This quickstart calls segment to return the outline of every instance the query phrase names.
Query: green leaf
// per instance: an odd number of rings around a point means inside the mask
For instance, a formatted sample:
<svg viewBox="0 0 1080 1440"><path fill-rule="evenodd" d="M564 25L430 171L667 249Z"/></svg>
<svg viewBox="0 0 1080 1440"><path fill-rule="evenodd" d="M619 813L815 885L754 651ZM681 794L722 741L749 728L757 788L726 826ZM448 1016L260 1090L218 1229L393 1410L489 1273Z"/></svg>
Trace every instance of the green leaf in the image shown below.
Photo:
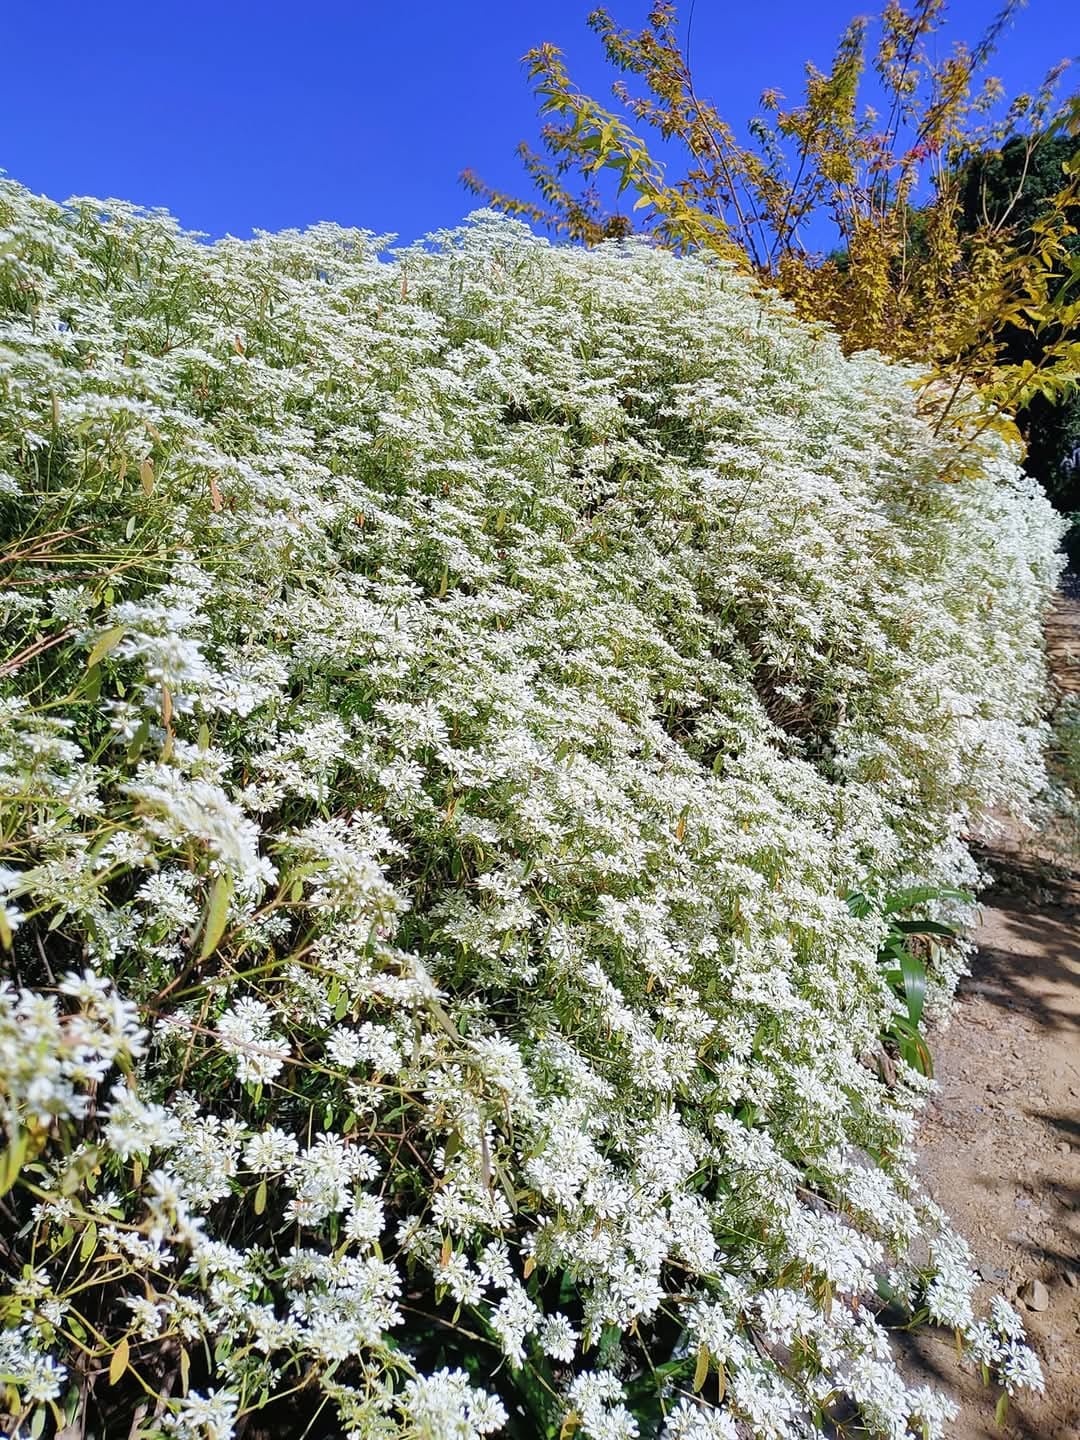
<svg viewBox="0 0 1080 1440"><path fill-rule="evenodd" d="M927 976L924 964L906 949L901 952L899 957L905 995L909 1017L913 1026L919 1026L923 1014L927 985Z"/></svg>
<svg viewBox="0 0 1080 1440"><path fill-rule="evenodd" d="M87 1261L95 1251L97 1243L97 1222L91 1221L85 1229L80 1246L79 1257L81 1262Z"/></svg>
<svg viewBox="0 0 1080 1440"><path fill-rule="evenodd" d="M846 903L853 916L860 919L864 918L873 911L873 904L869 898L861 892L852 892L846 898Z"/></svg>
<svg viewBox="0 0 1080 1440"><path fill-rule="evenodd" d="M892 1022L890 1031L904 1060L918 1072L930 1078L933 1074L932 1057L924 1039L916 1027L912 1026L907 1017L895 1016Z"/></svg>
<svg viewBox="0 0 1080 1440"><path fill-rule="evenodd" d="M23 1166L29 1145L29 1133L24 1129L20 1129L7 1150L0 1154L0 1196L6 1194L16 1182Z"/></svg>
<svg viewBox="0 0 1080 1440"><path fill-rule="evenodd" d="M199 956L200 961L206 959L215 949L226 927L229 904L233 891L233 881L231 875L223 874L217 878L211 891L208 903L203 938Z"/></svg>
<svg viewBox="0 0 1080 1440"><path fill-rule="evenodd" d="M905 889L886 897L882 907L883 914L889 915L909 910L933 900L944 899L951 899L967 904L975 904L975 897L968 892L951 887L919 886Z"/></svg>
<svg viewBox="0 0 1080 1440"><path fill-rule="evenodd" d="M129 763L133 763L137 760L149 737L149 723L148 719L143 719L138 728L127 751L126 757Z"/></svg>
<svg viewBox="0 0 1080 1440"><path fill-rule="evenodd" d="M959 933L956 927L944 923L927 920L913 920L909 921L892 921L893 928L907 935L924 935L937 936L950 939L955 939Z"/></svg>
<svg viewBox="0 0 1080 1440"><path fill-rule="evenodd" d="M86 668L91 669L116 647L123 636L124 626L115 626L100 635L94 644L89 654Z"/></svg>
<svg viewBox="0 0 1080 1440"><path fill-rule="evenodd" d="M516 1215L519 1210L517 1196L514 1187L505 1169L498 1161L494 1161L494 1170L506 1197L512 1213Z"/></svg>

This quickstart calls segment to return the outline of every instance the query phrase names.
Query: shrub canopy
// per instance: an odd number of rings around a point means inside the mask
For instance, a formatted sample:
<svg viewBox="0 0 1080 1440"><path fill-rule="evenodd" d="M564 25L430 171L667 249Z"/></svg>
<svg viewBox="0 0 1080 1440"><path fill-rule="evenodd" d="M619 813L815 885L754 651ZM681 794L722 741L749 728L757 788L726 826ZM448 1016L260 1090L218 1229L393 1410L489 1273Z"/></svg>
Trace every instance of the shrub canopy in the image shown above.
<svg viewBox="0 0 1080 1440"><path fill-rule="evenodd" d="M58 206L7 182L0 191L1 780L6 794L0 859L10 984L0 990L0 1117L7 1131L0 1380L21 1426L74 1424L95 1435L345 1434L352 1437L708 1437L805 1435L845 1396L876 1435L940 1434L947 1403L901 1381L872 1300L884 1294L945 1324L1011 1389L1039 1378L1007 1305L977 1320L968 1252L913 1178L912 1125L929 1083L905 1064L868 1064L899 1004L877 961L887 899L907 886L972 884L966 836L992 806L1024 811L1043 782L1041 611L1056 575L1057 519L999 439L985 441L977 477L950 484L946 449L916 415L909 373L804 327L727 267L632 244L558 250L490 211L404 252L333 226L205 245L161 214L90 200ZM930 1012L943 1013L963 957L943 947L931 967Z"/></svg>

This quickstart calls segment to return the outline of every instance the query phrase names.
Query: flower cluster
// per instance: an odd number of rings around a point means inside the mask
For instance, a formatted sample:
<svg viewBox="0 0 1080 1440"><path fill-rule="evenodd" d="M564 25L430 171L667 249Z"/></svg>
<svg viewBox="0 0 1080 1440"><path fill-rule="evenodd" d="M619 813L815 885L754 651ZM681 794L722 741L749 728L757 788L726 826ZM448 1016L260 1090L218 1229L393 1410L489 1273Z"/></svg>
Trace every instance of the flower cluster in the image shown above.
<svg viewBox="0 0 1080 1440"><path fill-rule="evenodd" d="M976 1317L966 1251L916 1182L911 1141L928 1082L904 1063L869 1065L898 1003L876 960L885 922L845 897L976 882L966 841L994 808L1024 813L1044 782L1040 618L1057 573L1058 521L1001 439L983 434L958 463L917 414L908 374L802 326L726 267L628 245L562 250L489 213L409 249L331 226L205 245L161 214L87 200L57 206L5 181L0 189L0 630L1 937L17 983L0 990L0 1116L34 1147L8 1161L0 1381L19 1436L79 1416L89 1432L224 1440L259 1410L284 1435L327 1423L364 1440L565 1434L608 1440L806 1436L854 1404L870 1434L940 1436L949 1407L901 1378L873 1300L886 1290L952 1327L1009 1390L1040 1379L1013 1319ZM945 1014L960 965L944 952L930 976L929 1012Z"/></svg>
<svg viewBox="0 0 1080 1440"><path fill-rule="evenodd" d="M46 1131L59 1121L84 1117L91 1090L119 1063L129 1064L142 1053L145 1034L139 1023L137 1007L119 996L112 984L88 970L81 975L68 972L50 996L24 987L17 991L5 980L0 980L0 1123L11 1147L32 1133Z"/></svg>

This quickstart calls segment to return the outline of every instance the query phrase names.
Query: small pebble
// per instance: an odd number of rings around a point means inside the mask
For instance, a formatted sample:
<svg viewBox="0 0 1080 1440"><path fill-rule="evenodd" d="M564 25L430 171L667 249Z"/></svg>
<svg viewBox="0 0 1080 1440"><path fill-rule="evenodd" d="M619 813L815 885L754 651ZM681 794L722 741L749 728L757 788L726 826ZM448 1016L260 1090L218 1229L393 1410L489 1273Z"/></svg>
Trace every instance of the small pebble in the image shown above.
<svg viewBox="0 0 1080 1440"><path fill-rule="evenodd" d="M978 1267L978 1275L984 1282L999 1285L1005 1284L1009 1279L1008 1271L1001 1267L989 1264L983 1264Z"/></svg>
<svg viewBox="0 0 1080 1440"><path fill-rule="evenodd" d="M1019 1292L1019 1297L1029 1310L1036 1312L1046 1311L1049 1307L1050 1299L1048 1288L1041 1280L1031 1279L1022 1286Z"/></svg>

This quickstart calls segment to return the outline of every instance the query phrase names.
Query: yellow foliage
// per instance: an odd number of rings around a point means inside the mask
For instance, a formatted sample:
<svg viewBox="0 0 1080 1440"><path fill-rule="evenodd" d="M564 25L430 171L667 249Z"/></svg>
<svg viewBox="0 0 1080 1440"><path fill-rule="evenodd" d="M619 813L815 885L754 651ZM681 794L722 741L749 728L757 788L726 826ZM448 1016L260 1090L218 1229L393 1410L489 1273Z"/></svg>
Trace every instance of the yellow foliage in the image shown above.
<svg viewBox="0 0 1080 1440"><path fill-rule="evenodd" d="M466 185L494 205L589 246L640 229L677 251L705 251L748 271L790 300L801 318L831 324L850 351L872 347L925 368L924 403L943 426L958 415L960 395L982 397L986 431L1037 393L1056 397L1080 379L1077 326L1080 310L1080 259L1067 247L1080 216L1080 168L1066 164L1059 191L1047 201L1039 221L1023 229L988 211L974 228L961 212L960 190L968 163L1014 136L1023 136L1028 158L1051 136L1080 129L1079 102L1054 103L1060 65L1036 95L1017 98L999 123L988 118L1003 92L984 68L1021 0L1012 0L974 49L959 43L937 60L945 0L889 0L878 19L872 54L868 21L856 19L846 28L827 74L808 64L803 102L789 107L776 89L762 95L764 117L751 122L752 145L742 144L712 103L698 96L671 2L660 0L640 34L620 29L604 8L588 17L619 77L612 89L623 113L615 114L575 88L557 48L543 44L526 56L542 114L544 156L523 145L519 152L544 204L532 203L492 189L468 171ZM683 176L671 182L634 124L680 144L686 160ZM1021 366L1006 364L1002 349L1006 326L1039 333L1041 359ZM830 218L840 237L837 252L827 258L810 250L802 240L809 220ZM868 55L886 102L884 115L859 103ZM603 171L617 179L616 206L607 209L599 179ZM626 191L634 197L628 214L619 205ZM624 76L637 77L643 88L635 93Z"/></svg>

